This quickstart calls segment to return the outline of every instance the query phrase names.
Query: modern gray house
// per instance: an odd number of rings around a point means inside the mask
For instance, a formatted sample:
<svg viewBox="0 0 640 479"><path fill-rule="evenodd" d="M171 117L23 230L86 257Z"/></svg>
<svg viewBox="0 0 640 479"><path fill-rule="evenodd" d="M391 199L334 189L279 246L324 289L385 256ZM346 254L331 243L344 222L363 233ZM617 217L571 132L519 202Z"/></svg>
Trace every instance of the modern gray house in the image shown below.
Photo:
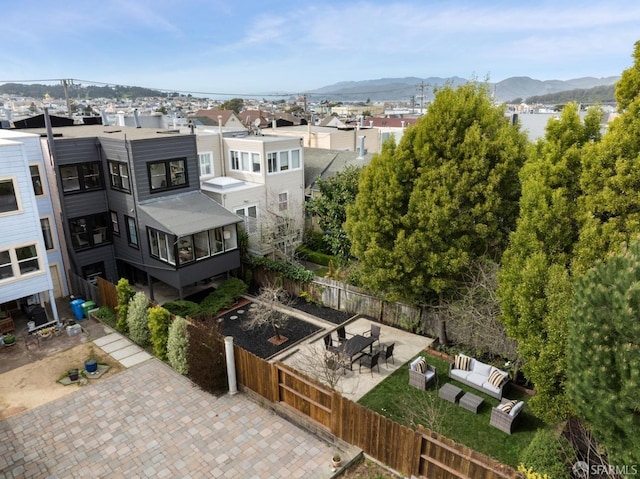
<svg viewBox="0 0 640 479"><path fill-rule="evenodd" d="M71 271L90 281L99 276L116 283L121 276L132 282L148 285L153 300L153 281L161 281L177 289L179 298L183 298L183 288L188 285L223 275L240 266L237 225L242 220L200 191L196 136L173 131L117 126L90 125L42 129L44 156L49 154L59 197L59 212Z"/></svg>

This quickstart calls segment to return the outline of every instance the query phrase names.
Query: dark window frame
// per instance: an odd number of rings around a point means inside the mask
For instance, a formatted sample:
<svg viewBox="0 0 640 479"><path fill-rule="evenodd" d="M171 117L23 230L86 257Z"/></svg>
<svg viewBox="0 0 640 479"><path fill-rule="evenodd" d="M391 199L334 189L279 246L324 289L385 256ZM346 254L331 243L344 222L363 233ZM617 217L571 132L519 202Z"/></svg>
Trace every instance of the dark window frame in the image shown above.
<svg viewBox="0 0 640 479"><path fill-rule="evenodd" d="M138 230L136 222L136 218L124 214L125 225L126 231L127 241L129 245L134 248L139 249L139 237ZM133 229L133 236L132 233L132 227Z"/></svg>
<svg viewBox="0 0 640 479"><path fill-rule="evenodd" d="M61 181L63 195L69 195L81 193L89 191L95 191L104 189L104 183L102 167L100 161L94 161L92 162L88 162L78 163L59 165L58 170ZM76 168L76 176L78 183L78 189L69 190L65 190L64 178L62 172L63 168ZM87 178L90 177L83 172L83 167L87 167L91 165L96 165L98 174L98 182L97 186L87 186Z"/></svg>
<svg viewBox="0 0 640 479"><path fill-rule="evenodd" d="M115 236L119 237L121 233L120 232L119 220L117 212L113 210L109 210L109 218L111 226L111 232L113 236ZM114 220L114 216L112 215L115 215L115 223ZM115 229L114 227L115 224Z"/></svg>
<svg viewBox="0 0 640 479"><path fill-rule="evenodd" d="M112 243L111 228L111 222L109 212L104 212L71 218L69 220L69 229L71 237L71 245L74 251L82 251L106 245ZM80 223L74 225L81 220L84 220L86 226L83 231L75 231L75 228L81 227ZM104 232L104 241L96 242L95 235L103 233ZM99 226L95 220L103 216L105 226ZM86 235L82 240L84 244L80 243L81 239L81 235ZM78 235L75 242L74 241L74 236ZM98 230L104 227L104 231Z"/></svg>
<svg viewBox="0 0 640 479"><path fill-rule="evenodd" d="M131 192L131 187L129 165L125 162L116 161L112 160L108 160L109 182L112 190L121 191L130 194ZM126 179L126 183L123 179L121 168L123 165L127 171ZM115 173L113 170L114 166L118 169ZM114 179L118 179L115 182Z"/></svg>
<svg viewBox="0 0 640 479"><path fill-rule="evenodd" d="M189 188L188 165L186 157L181 157L179 158L174 158L147 162L146 166L149 184L149 190L151 194L185 188ZM159 163L165 166L164 178L159 175L152 175L151 169L153 165L158 165ZM171 167L173 162L183 162L182 171L172 172ZM180 174L181 172L184 176L184 182L182 183L174 184L173 177L174 174ZM162 184L158 186L154 187L154 176L161 178Z"/></svg>

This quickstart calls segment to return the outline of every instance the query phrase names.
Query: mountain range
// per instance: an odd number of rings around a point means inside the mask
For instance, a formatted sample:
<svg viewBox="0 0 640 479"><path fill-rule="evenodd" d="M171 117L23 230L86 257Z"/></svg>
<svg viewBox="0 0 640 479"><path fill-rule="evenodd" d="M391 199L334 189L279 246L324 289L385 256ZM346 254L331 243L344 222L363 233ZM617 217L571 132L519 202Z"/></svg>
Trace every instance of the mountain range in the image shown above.
<svg viewBox="0 0 640 479"><path fill-rule="evenodd" d="M443 78L439 77L420 78L416 77L406 77L404 78L385 78L373 80L353 81L343 81L314 90L308 92L309 98L313 100L358 101L403 101L408 102L413 98L418 105L422 101L426 102L433 99L433 88L448 84L456 86L466 83L467 79L456 77ZM538 80L527 77L511 77L496 83L488 83L498 101L503 102L509 102L513 100L525 100L531 97L537 97L570 90L585 90L597 87L613 86L620 77L613 76L603 78L585 77L568 80Z"/></svg>

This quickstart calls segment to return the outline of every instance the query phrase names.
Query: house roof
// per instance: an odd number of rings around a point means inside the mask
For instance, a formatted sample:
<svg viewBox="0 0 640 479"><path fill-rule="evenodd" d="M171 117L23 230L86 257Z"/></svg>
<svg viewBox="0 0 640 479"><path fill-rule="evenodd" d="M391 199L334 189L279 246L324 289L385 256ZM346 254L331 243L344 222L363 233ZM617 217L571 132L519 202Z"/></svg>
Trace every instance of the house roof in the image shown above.
<svg viewBox="0 0 640 479"><path fill-rule="evenodd" d="M203 193L198 191L190 193L152 200L139 205L139 209L143 211L148 217L147 224L154 228L180 236L191 234L232 224L242 221L239 217L227 210L221 205Z"/></svg>
<svg viewBox="0 0 640 479"><path fill-rule="evenodd" d="M14 128L18 129L33 128L43 128L46 126L44 117L44 113L30 117L19 120L13 121ZM65 127L74 125L74 120L70 118L51 115L50 116L52 127Z"/></svg>
<svg viewBox="0 0 640 479"><path fill-rule="evenodd" d="M213 121L213 126L218 126L218 116L221 116L221 120L223 127L233 115L237 118L237 116L233 110L202 109L197 111L193 116L198 118L202 120L203 117L206 117Z"/></svg>
<svg viewBox="0 0 640 479"><path fill-rule="evenodd" d="M371 161L372 154L365 154L363 159L358 159L358 153L353 151L341 150L334 150L318 148L310 148L304 147L304 154L305 176L305 188L314 189L316 183L319 178L326 179L331 177L343 170L348 166L365 166Z"/></svg>

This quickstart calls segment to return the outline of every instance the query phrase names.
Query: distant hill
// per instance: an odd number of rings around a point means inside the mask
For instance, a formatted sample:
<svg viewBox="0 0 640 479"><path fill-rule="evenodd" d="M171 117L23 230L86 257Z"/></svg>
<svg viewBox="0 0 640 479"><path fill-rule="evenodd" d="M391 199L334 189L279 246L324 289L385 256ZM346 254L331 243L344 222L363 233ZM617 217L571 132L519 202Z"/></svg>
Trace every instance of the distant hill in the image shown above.
<svg viewBox="0 0 640 479"><path fill-rule="evenodd" d="M150 89L140 87L110 86L95 86L93 85L85 86L74 84L68 88L70 98L75 99L108 98L119 99L123 98L158 97L177 96L177 94L170 94ZM5 94L23 97L42 98L47 94L52 98L65 98L64 90L61 84L48 85L40 84L29 84L7 83L0 86L0 94Z"/></svg>
<svg viewBox="0 0 640 479"><path fill-rule="evenodd" d="M403 78L384 78L375 80L355 81L347 81L338 83L307 92L311 100L358 101L402 101L409 102L413 97L418 104L422 93L420 85L424 85L425 102L433 99L432 89L436 86L441 86L448 83L456 86L467 82L465 78L455 77L448 78L432 77L427 78L409 77ZM511 77L496 83L490 83L498 101L507 102L516 99L522 99L570 90L583 90L596 87L613 86L620 77L608 77L604 78L586 77L563 81L559 80L537 80L527 77Z"/></svg>
<svg viewBox="0 0 640 479"><path fill-rule="evenodd" d="M607 85L605 86L598 86L586 89L577 89L562 91L555 93L530 97L523 101L528 104L541 104L550 105L563 104L574 101L584 104L592 104L596 103L605 104L615 104L615 85Z"/></svg>

